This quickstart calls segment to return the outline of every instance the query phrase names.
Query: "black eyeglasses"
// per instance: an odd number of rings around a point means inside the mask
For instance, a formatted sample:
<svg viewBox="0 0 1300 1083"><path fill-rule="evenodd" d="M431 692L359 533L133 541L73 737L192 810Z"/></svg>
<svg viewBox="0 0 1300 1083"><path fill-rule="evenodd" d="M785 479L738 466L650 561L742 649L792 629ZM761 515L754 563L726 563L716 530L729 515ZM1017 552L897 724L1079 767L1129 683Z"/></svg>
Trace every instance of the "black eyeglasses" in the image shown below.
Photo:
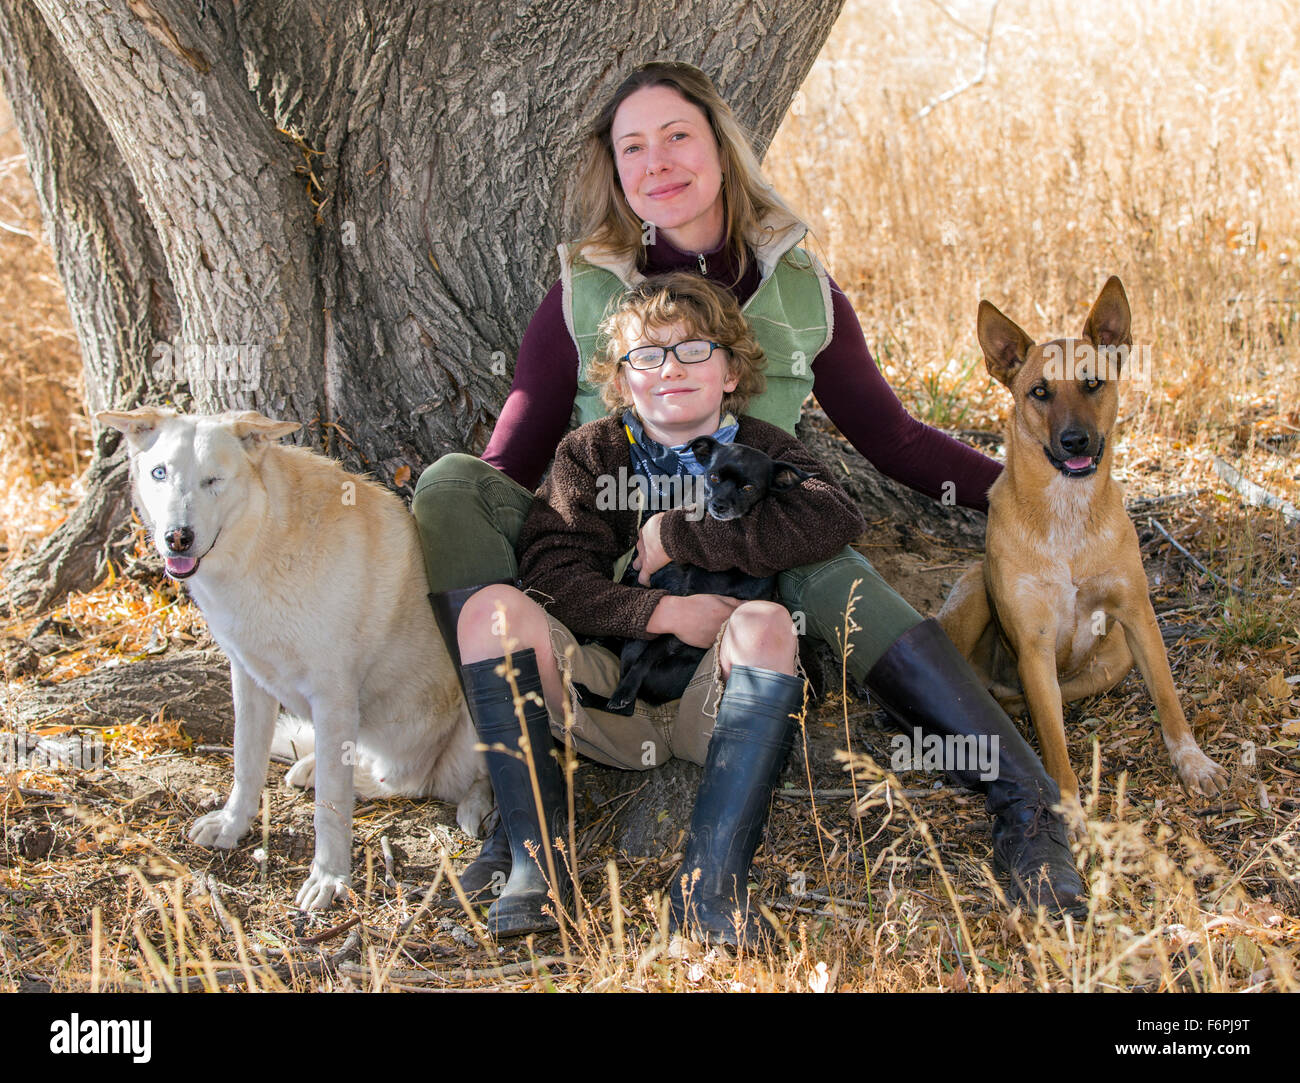
<svg viewBox="0 0 1300 1083"><path fill-rule="evenodd" d="M618 360L622 363L627 363L631 368L642 371L656 369L662 366L670 351L682 365L698 364L708 360L716 349L726 349L720 343L704 340L687 340L671 346L648 345L634 348Z"/></svg>

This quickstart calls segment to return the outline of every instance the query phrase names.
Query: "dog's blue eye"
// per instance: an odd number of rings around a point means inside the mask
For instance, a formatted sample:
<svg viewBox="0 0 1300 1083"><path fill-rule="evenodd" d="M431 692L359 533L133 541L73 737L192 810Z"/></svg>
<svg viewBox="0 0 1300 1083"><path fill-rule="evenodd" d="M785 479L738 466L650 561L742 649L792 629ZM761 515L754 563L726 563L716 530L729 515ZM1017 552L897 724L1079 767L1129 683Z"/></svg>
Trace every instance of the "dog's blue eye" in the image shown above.
<svg viewBox="0 0 1300 1083"><path fill-rule="evenodd" d="M1048 398L1048 389L1042 385L1037 385L1030 389L1030 395L1035 398L1040 400L1044 400Z"/></svg>
<svg viewBox="0 0 1300 1083"><path fill-rule="evenodd" d="M712 484L718 484L720 481L720 475L716 473L711 473L708 477L709 482Z"/></svg>
<svg viewBox="0 0 1300 1083"><path fill-rule="evenodd" d="M165 466L159 465L154 468L151 472L151 477L159 481L165 480L167 472Z"/></svg>
<svg viewBox="0 0 1300 1083"><path fill-rule="evenodd" d="M1090 391L1094 391L1098 389L1103 385L1104 381L1094 378L1085 381L1085 388Z"/></svg>

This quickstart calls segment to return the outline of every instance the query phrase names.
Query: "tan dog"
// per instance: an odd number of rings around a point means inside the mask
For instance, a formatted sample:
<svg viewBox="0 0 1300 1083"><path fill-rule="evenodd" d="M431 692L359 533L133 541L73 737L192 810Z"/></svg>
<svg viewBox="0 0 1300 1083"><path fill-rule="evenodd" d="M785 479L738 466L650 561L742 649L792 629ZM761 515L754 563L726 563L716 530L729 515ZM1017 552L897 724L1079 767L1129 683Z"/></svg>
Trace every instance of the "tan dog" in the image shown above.
<svg viewBox="0 0 1300 1083"><path fill-rule="evenodd" d="M1108 690L1123 680L1135 660L1156 705L1166 747L1185 787L1209 795L1224 787L1227 775L1198 748L1180 705L1148 590L1136 532L1125 510L1121 486L1111 478L1112 445L1108 439L1117 417L1118 381L1131 344L1129 304L1119 278L1112 276L1103 287L1078 339L1060 339L1039 346L988 301L980 302L977 332L989 373L1012 391L1015 405L1006 438L1006 469L989 493L986 559L961 576L937 619L1006 709L1014 711L1027 704L1037 731L1043 760L1068 806L1078 809L1078 783L1068 760L1062 703Z"/></svg>

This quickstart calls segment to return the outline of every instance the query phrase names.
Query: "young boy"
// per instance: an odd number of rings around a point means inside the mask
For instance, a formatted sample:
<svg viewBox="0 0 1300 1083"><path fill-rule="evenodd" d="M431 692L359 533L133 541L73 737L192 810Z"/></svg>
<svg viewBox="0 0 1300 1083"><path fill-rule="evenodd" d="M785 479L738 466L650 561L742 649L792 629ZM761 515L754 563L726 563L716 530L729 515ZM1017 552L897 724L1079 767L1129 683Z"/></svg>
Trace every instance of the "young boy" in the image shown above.
<svg viewBox="0 0 1300 1083"><path fill-rule="evenodd" d="M788 612L777 603L701 595L681 598L647 586L650 574L671 561L765 576L836 554L866 528L861 513L796 439L776 427L741 414L750 395L761 392L764 357L732 295L693 274L673 274L649 281L627 295L603 327L609 343L588 374L616 413L578 428L560 442L550 475L538 492L517 544L521 582L545 607L512 586L488 586L467 600L457 625L466 697L482 742L522 748L511 688L499 671L508 637L537 786L525 757L489 750L488 764L511 851L511 876L487 914L495 936L517 935L555 927L546 913L548 871L553 865L567 894L562 861L541 846L565 835L563 775L550 751L552 735L565 734L565 681L570 684L571 739L579 752L605 764L639 771L677 756L705 765L683 861L669 886L673 922L730 943L759 929L747 903L747 875L767 817L771 793L793 740L793 719L802 707L803 681L796 677L797 640ZM635 473L666 489L663 478L703 473L685 445L704 435L745 444L813 473L792 490L770 494L743 518L721 521L682 508L649 515L642 500L608 498L637 491L625 482ZM619 679L620 656L591 640L603 637L648 638L667 632L707 651L681 700L655 708L638 702L631 718L584 706L610 695Z"/></svg>

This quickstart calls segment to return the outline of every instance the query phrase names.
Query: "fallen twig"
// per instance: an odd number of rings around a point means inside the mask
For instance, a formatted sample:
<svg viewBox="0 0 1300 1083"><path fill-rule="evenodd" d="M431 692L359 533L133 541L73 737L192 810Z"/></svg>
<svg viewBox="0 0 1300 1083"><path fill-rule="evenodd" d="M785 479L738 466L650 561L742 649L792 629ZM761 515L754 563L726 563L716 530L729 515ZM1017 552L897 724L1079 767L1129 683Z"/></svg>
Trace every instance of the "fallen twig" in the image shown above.
<svg viewBox="0 0 1300 1083"><path fill-rule="evenodd" d="M222 887L211 874L206 874L205 880L213 913L227 935L234 935L234 930L232 920L222 897Z"/></svg>
<svg viewBox="0 0 1300 1083"><path fill-rule="evenodd" d="M545 956L534 960L475 970L466 969L462 972L467 979L492 979L526 975L531 976L536 968L569 965L561 956ZM448 979L444 973L432 970L392 969L385 974L386 981L392 981L397 984L418 985L427 982L447 983ZM372 976L370 969L360 963L343 963L337 968L340 974L354 978L368 978Z"/></svg>
<svg viewBox="0 0 1300 1083"><path fill-rule="evenodd" d="M1234 804L1230 805L1218 805L1209 807L1202 809L1192 810L1192 814L1197 817L1206 818L1213 815L1238 811L1242 808L1239 804Z"/></svg>
<svg viewBox="0 0 1300 1083"><path fill-rule="evenodd" d="M1215 456L1214 463L1216 474L1241 495L1245 503L1250 506L1260 506L1279 511L1287 522L1294 525L1300 523L1300 509L1281 498L1276 496L1254 482L1244 477L1239 471L1220 456Z"/></svg>
<svg viewBox="0 0 1300 1083"><path fill-rule="evenodd" d="M851 798L857 796L853 790L848 788L818 789L811 791L804 789L786 789L775 791L775 796L791 799L824 799ZM897 791L909 797L921 797L931 795L934 791L927 789L906 789Z"/></svg>
<svg viewBox="0 0 1300 1083"><path fill-rule="evenodd" d="M1224 586L1235 594L1240 595L1244 593L1241 589L1209 569L1174 538L1156 517L1150 516L1147 520L1161 535L1201 573Z"/></svg>
<svg viewBox="0 0 1300 1083"><path fill-rule="evenodd" d="M62 804L75 804L76 795L69 793L64 793L21 787L17 787L18 793L24 798L50 801Z"/></svg>
<svg viewBox="0 0 1300 1083"><path fill-rule="evenodd" d="M298 943L302 945L316 945L329 940L351 929L360 923L361 919L360 915L354 915L345 922L308 937L300 937Z"/></svg>
<svg viewBox="0 0 1300 1083"><path fill-rule="evenodd" d="M381 851L385 868L385 883L391 890L398 891L398 884L394 872L394 857L392 847L388 835L383 835L380 840Z"/></svg>
<svg viewBox="0 0 1300 1083"><path fill-rule="evenodd" d="M1194 498L1206 494L1209 490L1202 488L1154 497L1137 499L1126 503L1126 509L1130 515L1138 514L1152 507Z"/></svg>
<svg viewBox="0 0 1300 1083"><path fill-rule="evenodd" d="M201 752L234 755L234 750L232 746L210 745L195 745L194 752ZM285 766L293 766L296 762L295 760L277 753L272 753L268 760Z"/></svg>

